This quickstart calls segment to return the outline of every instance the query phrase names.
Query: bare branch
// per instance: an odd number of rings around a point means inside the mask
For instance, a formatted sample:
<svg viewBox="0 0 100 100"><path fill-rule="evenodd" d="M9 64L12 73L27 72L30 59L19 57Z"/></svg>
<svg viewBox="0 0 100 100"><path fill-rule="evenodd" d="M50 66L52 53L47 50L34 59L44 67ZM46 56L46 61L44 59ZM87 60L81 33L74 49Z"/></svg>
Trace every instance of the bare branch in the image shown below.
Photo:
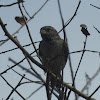
<svg viewBox="0 0 100 100"><path fill-rule="evenodd" d="M6 36L8 36L8 38L12 40L22 51L32 62L41 68L41 69L45 70L47 69L44 69L42 65L38 62L31 56L30 55L18 42L11 36L5 27L5 26L2 21L0 17L0 24L4 32L5 32Z"/></svg>
<svg viewBox="0 0 100 100"><path fill-rule="evenodd" d="M61 5L60 5L60 1L58 0L59 13L60 13L61 21L62 21L63 33L64 34L64 41L66 41L67 42L67 45L68 45L68 39L67 39L67 34L66 34L66 31L64 27L64 19L63 19L63 15L62 16ZM71 58L69 54L69 65L70 65L71 77L73 82L74 75L73 75L73 68L72 68ZM77 95L75 94L75 97L77 99ZM68 51L69 51L69 48L68 48ZM74 87L75 87L75 84L74 84ZM65 92L65 93L67 93ZM69 47L69 46L68 46ZM62 71L63 72L63 71ZM64 98L65 98L65 97Z"/></svg>
<svg viewBox="0 0 100 100"><path fill-rule="evenodd" d="M5 78L1 75L0 75L2 78L7 84L9 86L20 96L23 100L26 100L17 90L12 87L13 86L9 84Z"/></svg>
<svg viewBox="0 0 100 100"><path fill-rule="evenodd" d="M25 25L28 32L29 37L32 43L33 47L35 50L38 56L38 54L38 53L34 43L32 37L28 26L24 15L20 5L20 3L18 3L18 6L23 17L25 21ZM38 57L38 58L39 58L40 57Z"/></svg>
<svg viewBox="0 0 100 100"><path fill-rule="evenodd" d="M86 84L81 91L82 93L87 87L95 78L100 72L100 66L99 69L97 71L90 79Z"/></svg>
<svg viewBox="0 0 100 100"><path fill-rule="evenodd" d="M9 70L13 68L18 65L26 59L27 58L23 58L23 59L14 65L10 67L4 71L0 73L0 75L5 73ZM34 53L35 52L31 53L30 55ZM11 60L10 57L9 60Z"/></svg>
<svg viewBox="0 0 100 100"><path fill-rule="evenodd" d="M15 5L21 2L16 2L11 4L5 5L0 5L0 7L7 7ZM24 0L23 2L25 2Z"/></svg>
<svg viewBox="0 0 100 100"><path fill-rule="evenodd" d="M90 4L92 6L98 9L100 9L100 7L98 7L94 5Z"/></svg>
<svg viewBox="0 0 100 100"><path fill-rule="evenodd" d="M23 3L22 4L22 8L23 6L24 10L29 17L30 19L31 17L27 11Z"/></svg>
<svg viewBox="0 0 100 100"><path fill-rule="evenodd" d="M81 3L81 0L79 0L79 2L74 14L65 24L64 27L57 33L60 33L63 29L64 28L69 25L72 20L73 20L76 15L78 10Z"/></svg>
<svg viewBox="0 0 100 100"><path fill-rule="evenodd" d="M24 76L24 78L25 79L29 81L34 83L35 81L32 80ZM13 69L12 69L14 72L20 76L22 76L24 75L22 75ZM21 84L22 84L22 83L21 82Z"/></svg>
<svg viewBox="0 0 100 100"><path fill-rule="evenodd" d="M27 22L27 23L33 19L41 10L47 3L49 0L46 0L43 4L32 16ZM20 27L17 31L12 34L12 36L13 36L19 32L25 25L24 25ZM0 42L0 47L2 45L10 39L8 38L6 39L4 39L6 40L1 43Z"/></svg>
<svg viewBox="0 0 100 100"><path fill-rule="evenodd" d="M8 50L1 52L0 53L1 54L6 53L10 51L12 51L20 48L17 47L9 50ZM22 46L25 47L32 45L30 44L26 45Z"/></svg>
<svg viewBox="0 0 100 100"><path fill-rule="evenodd" d="M8 100L13 93L19 86L25 75L23 75L21 79L18 83L14 89L13 87L13 89L9 95L6 100Z"/></svg>
<svg viewBox="0 0 100 100"><path fill-rule="evenodd" d="M37 75L33 73L33 72L19 64L18 65L21 69L27 71L25 72L29 73L37 78L39 77L35 76ZM14 64L18 63L13 60L14 59L9 58L9 61L13 62Z"/></svg>
<svg viewBox="0 0 100 100"><path fill-rule="evenodd" d="M20 68L24 70L28 73L34 76L39 79L44 83L45 83L45 82L41 76L39 74L33 67L30 63L28 59L28 63L29 62L31 69L36 73L34 74L33 72L19 64L18 65ZM14 64L18 63L16 62L12 59L10 57L10 61L14 63Z"/></svg>
<svg viewBox="0 0 100 100"><path fill-rule="evenodd" d="M32 62L45 71L47 70L38 62L31 56L30 55L17 41L11 36L5 27L5 26L2 21L0 17L0 24L2 28L6 35L7 37L8 35L9 39L10 39L21 49L19 50L23 50L22 51ZM64 82L64 86L70 89L74 92L86 99L88 99L88 96L87 96L79 91L77 90L73 87L69 85ZM51 74L55 77L56 77L51 71L50 74ZM90 98L90 100L94 100L96 99ZM58 77L56 78L59 79L60 82L60 79Z"/></svg>
<svg viewBox="0 0 100 100"><path fill-rule="evenodd" d="M90 98L97 92L100 87L100 84L96 89L89 97Z"/></svg>
<svg viewBox="0 0 100 100"><path fill-rule="evenodd" d="M26 100L28 99L39 90L43 87L43 85L38 88L27 97Z"/></svg>
<svg viewBox="0 0 100 100"><path fill-rule="evenodd" d="M100 33L100 32L97 28L93 26L98 33Z"/></svg>
<svg viewBox="0 0 100 100"><path fill-rule="evenodd" d="M75 74L74 78L73 83L74 84L76 77L77 74L82 60L83 58L83 54L84 56L85 51L84 51L86 47L87 37L87 35L84 43L84 44L83 50L79 63L76 71Z"/></svg>
<svg viewBox="0 0 100 100"><path fill-rule="evenodd" d="M86 99L87 100L97 100L93 98L88 98L90 97L86 95L79 91L73 87L64 82L64 86L68 88L72 91L76 93L80 96Z"/></svg>
<svg viewBox="0 0 100 100"><path fill-rule="evenodd" d="M68 53L70 54L77 53L85 51L86 53L86 51L89 52L96 53L100 53L99 51L89 50L83 49L85 50L81 50Z"/></svg>

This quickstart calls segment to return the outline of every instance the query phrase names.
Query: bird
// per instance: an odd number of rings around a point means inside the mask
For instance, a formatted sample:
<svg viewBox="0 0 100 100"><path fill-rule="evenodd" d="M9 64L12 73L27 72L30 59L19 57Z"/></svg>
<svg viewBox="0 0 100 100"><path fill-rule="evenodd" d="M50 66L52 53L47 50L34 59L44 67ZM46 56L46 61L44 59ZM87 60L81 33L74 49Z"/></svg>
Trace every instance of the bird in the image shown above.
<svg viewBox="0 0 100 100"><path fill-rule="evenodd" d="M81 30L83 34L87 37L89 34L90 36L90 34L87 29L87 26L84 24L82 24L79 26L83 28Z"/></svg>
<svg viewBox="0 0 100 100"><path fill-rule="evenodd" d="M62 39L60 37L56 30L56 29L51 26L43 26L40 30L40 35L41 33L42 40L39 45L39 55L41 59L41 61L45 69L47 69L46 74L47 72L47 78L46 78L48 81L48 85L50 82L51 87L54 88L52 87L57 87L58 84L59 86L57 79L55 78L58 77L60 79L62 79L61 72L64 68L66 64L68 57L69 53L68 46L67 42L66 42ZM55 77L49 73L50 71L56 76L56 77Z"/></svg>
<svg viewBox="0 0 100 100"><path fill-rule="evenodd" d="M27 17L25 16L16 16L15 19L18 23L22 25L22 26L25 25L25 20L26 20L27 22ZM25 19L24 21L24 17Z"/></svg>

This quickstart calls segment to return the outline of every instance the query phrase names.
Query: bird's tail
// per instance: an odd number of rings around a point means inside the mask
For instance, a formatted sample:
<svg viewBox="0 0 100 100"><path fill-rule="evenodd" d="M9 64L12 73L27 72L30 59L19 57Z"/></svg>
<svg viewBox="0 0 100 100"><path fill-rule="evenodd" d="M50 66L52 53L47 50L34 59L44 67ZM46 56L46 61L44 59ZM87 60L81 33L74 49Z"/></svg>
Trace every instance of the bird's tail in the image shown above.
<svg viewBox="0 0 100 100"><path fill-rule="evenodd" d="M47 100L51 100L51 96L50 87L50 73L47 73L46 82L46 90L47 96Z"/></svg>
<svg viewBox="0 0 100 100"><path fill-rule="evenodd" d="M57 74L56 77L55 77L51 75L50 78L51 86L52 88L56 87L57 88L61 88L62 81L62 77L61 74Z"/></svg>

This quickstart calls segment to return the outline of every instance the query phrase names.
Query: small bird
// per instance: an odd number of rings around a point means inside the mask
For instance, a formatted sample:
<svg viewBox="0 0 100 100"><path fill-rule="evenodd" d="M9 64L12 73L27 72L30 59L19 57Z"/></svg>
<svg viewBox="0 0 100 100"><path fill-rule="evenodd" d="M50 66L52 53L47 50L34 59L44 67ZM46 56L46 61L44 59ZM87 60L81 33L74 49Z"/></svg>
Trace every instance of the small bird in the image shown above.
<svg viewBox="0 0 100 100"><path fill-rule="evenodd" d="M87 29L87 26L84 24L82 24L79 26L83 28L81 30L83 34L87 37L89 34L90 36L90 34Z"/></svg>
<svg viewBox="0 0 100 100"><path fill-rule="evenodd" d="M22 26L25 25L25 21L26 20L27 22L27 17L24 16L23 18L23 16L16 16L15 19L18 23L22 25ZM24 17L26 19L24 21Z"/></svg>
<svg viewBox="0 0 100 100"><path fill-rule="evenodd" d="M50 71L55 75L61 79L62 79L61 72L64 68L67 61L68 55L69 54L68 47L67 43L62 39L60 37L56 30L53 27L49 26L45 26L40 29L40 33L42 38L42 40L39 45L39 55L41 59L43 65L47 70L47 79L49 82L50 84L51 82L51 87L54 87L58 85L57 79L53 76L50 73L49 75L49 71Z"/></svg>

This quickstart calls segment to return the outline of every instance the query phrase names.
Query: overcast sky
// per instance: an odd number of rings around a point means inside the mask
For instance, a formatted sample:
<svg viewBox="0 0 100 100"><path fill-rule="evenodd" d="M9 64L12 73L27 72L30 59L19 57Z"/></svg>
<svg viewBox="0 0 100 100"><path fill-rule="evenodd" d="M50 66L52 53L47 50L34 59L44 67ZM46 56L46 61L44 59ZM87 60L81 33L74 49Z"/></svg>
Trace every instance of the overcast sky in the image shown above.
<svg viewBox="0 0 100 100"><path fill-rule="evenodd" d="M100 30L100 21L99 23L100 17L100 10L91 6L90 4L96 5L96 6L100 7L100 5L99 0L82 0L82 1L78 10L77 14L69 25L65 28L68 40L69 48L70 52L76 51L78 50L82 50L84 45L85 37L82 33L81 31L80 24L86 24L88 30L91 35L87 37L87 41L86 50L90 50L99 51L100 53L100 44L99 46L100 40L100 34L92 27L94 26ZM41 39L40 32L40 28L47 25L52 26L58 31L62 28L61 19L59 13L58 5L57 0L49 0L39 13L35 15L33 19L28 23L29 28L34 42L36 41L40 41ZM85 52L76 79L76 89L81 90L86 83L85 73L86 73L91 77L93 76L100 66L100 57L98 53L86 52ZM21 26L21 25L16 22L15 19L16 16L21 16L20 9L19 11L18 5L14 5L10 7L1 7L0 10L0 16L3 21L3 22L8 25L6 27L10 34L12 34L18 30ZM10 66L15 65L7 59L9 58L9 57L13 59L17 62L18 62L23 59L24 55L23 54L20 50L16 50L2 54L0 54L0 73L2 72ZM60 0L62 13L63 14L64 22L66 23L73 15L75 11L78 4L79 0ZM36 13L36 12L43 4L46 0L25 0L24 5L26 9L30 15L31 16ZM39 85L34 83L31 83L20 86L17 90L26 98L36 89L41 85ZM25 45L31 43L27 32L26 27L24 27L20 29L20 30L16 35L21 45ZM11 70L4 74L3 75L12 86L15 87L18 83L21 78L21 77ZM4 80L0 77L0 100L3 98L5 100L11 91L12 89L6 84ZM28 99L29 100L47 100L46 96L45 87L41 88L41 89ZM75 73L82 53L74 53L76 54L71 54L71 55L72 66ZM71 81L71 77L69 65L69 61L68 61L64 70L64 78L65 82L69 83L73 83ZM90 85L89 90L89 96L100 84L100 73ZM0 47L0 52L14 48L16 45L10 40L4 44ZM27 73L17 66L14 69L20 73L23 74L25 73L27 77L35 81L37 80L35 77ZM18 0L0 0L0 5L4 5L13 3L17 1ZM44 79L46 76L42 70L36 66L37 65L32 64L33 66L39 73ZM7 38L4 33L1 27L0 28L0 40L3 40ZM14 92L11 97L12 99L13 96L14 100L23 100ZM100 100L100 90L98 90L93 97L97 99L95 100ZM30 69L30 68L26 60L20 64L27 68ZM34 51L34 49L32 46L29 47L24 48L30 53ZM70 100L74 100L74 97L73 92L70 97ZM23 9L23 11L25 15L29 20L29 18ZM63 34L61 31L60 34L61 38L63 38ZM37 49L39 43L36 44L36 45ZM52 100L56 100L54 96ZM78 99L81 100L85 100L82 98ZM39 59L35 57L33 57L37 60ZM36 56L36 54L35 54L31 56ZM25 81L27 80L22 80Z"/></svg>

